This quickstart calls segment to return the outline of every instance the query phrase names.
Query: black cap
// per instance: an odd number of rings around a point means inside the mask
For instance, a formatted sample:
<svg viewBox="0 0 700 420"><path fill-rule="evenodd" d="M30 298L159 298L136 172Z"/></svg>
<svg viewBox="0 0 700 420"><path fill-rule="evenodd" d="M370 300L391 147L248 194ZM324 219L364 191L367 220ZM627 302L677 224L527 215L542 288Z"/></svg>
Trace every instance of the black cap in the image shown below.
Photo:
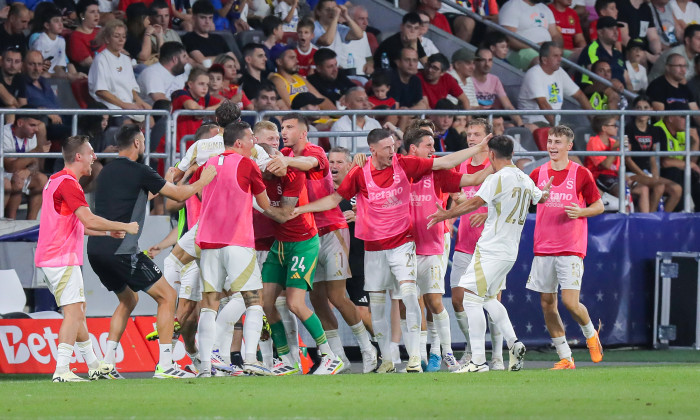
<svg viewBox="0 0 700 420"><path fill-rule="evenodd" d="M598 19L597 25L597 29L610 28L617 27L621 27L625 26L623 24L618 22L616 19L609 16L603 16Z"/></svg>
<svg viewBox="0 0 700 420"><path fill-rule="evenodd" d="M669 111L685 111L689 110L689 106L686 102L676 101L672 101L674 102L667 103L664 108L664 110Z"/></svg>
<svg viewBox="0 0 700 420"><path fill-rule="evenodd" d="M317 97L311 93L307 92L303 92L296 95L292 101L291 106L292 110L299 110L303 107L309 105L320 105L325 100Z"/></svg>
<svg viewBox="0 0 700 420"><path fill-rule="evenodd" d="M634 48L638 48L645 49L646 45L644 41L640 38L636 38L629 41L626 47L628 50Z"/></svg>

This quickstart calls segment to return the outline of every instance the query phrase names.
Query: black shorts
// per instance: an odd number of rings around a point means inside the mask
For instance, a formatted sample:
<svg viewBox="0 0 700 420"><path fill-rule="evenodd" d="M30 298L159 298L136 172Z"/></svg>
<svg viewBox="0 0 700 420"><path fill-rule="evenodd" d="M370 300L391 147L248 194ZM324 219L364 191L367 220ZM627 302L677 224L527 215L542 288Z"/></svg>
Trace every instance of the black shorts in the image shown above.
<svg viewBox="0 0 700 420"><path fill-rule="evenodd" d="M356 306L360 306L369 307L369 300L368 293L364 289L364 276L354 276L346 280L346 289L348 293L350 299Z"/></svg>
<svg viewBox="0 0 700 420"><path fill-rule="evenodd" d="M93 270L98 276L101 282L108 290L118 294L123 291L127 286L135 292L142 291L146 291L158 281L162 277L162 273L158 266L149 257L142 253L112 255L92 254L88 254L88 259Z"/></svg>
<svg viewBox="0 0 700 420"><path fill-rule="evenodd" d="M602 191L613 195L617 195L618 193L619 177L610 175L600 174L596 180L596 184Z"/></svg>

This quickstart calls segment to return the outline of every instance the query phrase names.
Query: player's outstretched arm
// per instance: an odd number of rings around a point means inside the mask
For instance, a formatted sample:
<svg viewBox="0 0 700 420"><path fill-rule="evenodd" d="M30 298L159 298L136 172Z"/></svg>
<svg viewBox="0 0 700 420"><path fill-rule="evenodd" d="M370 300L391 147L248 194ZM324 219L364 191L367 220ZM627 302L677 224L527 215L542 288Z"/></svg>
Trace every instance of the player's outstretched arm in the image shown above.
<svg viewBox="0 0 700 420"><path fill-rule="evenodd" d="M595 202L586 207L582 208L576 203L572 201L571 206L565 206L564 209L567 215L571 219L575 219L583 217L591 217L596 216L604 212L604 205L601 198Z"/></svg>
<svg viewBox="0 0 700 420"><path fill-rule="evenodd" d="M96 215L92 213L88 206L80 206L75 212L76 218L77 216L86 229L85 233L90 236L112 236L118 238L123 238L125 233L134 234L138 233L139 229L139 226L137 222L126 223L111 221Z"/></svg>
<svg viewBox="0 0 700 420"><path fill-rule="evenodd" d="M337 192L332 194L318 200L308 204L294 209L294 216L306 213L313 212L320 212L329 210L337 207L343 198Z"/></svg>
<svg viewBox="0 0 700 420"><path fill-rule="evenodd" d="M162 250L175 245L177 243L178 235L178 228L177 226L172 229L164 239L157 244L150 247L147 252L149 257L152 259L156 257Z"/></svg>
<svg viewBox="0 0 700 420"><path fill-rule="evenodd" d="M308 156L296 156L292 157L279 154L273 157L271 161L267 165L267 167L271 172L280 171L290 167L303 171L308 171L320 165L316 157Z"/></svg>
<svg viewBox="0 0 700 420"><path fill-rule="evenodd" d="M474 197L462 203L447 210L444 209L436 202L437 212L429 216L428 228L429 228L445 220L451 219L471 212L477 209L485 204L485 202L480 196L474 196Z"/></svg>
<svg viewBox="0 0 700 420"><path fill-rule="evenodd" d="M463 174L460 183L460 187L478 185L482 184L487 176L494 173L494 169L492 165L491 165L473 174Z"/></svg>
<svg viewBox="0 0 700 420"><path fill-rule="evenodd" d="M477 154L488 151L488 142L492 136L492 134L488 134L478 145L436 158L433 161L433 170L440 170L451 169L457 166L469 158Z"/></svg>
<svg viewBox="0 0 700 420"><path fill-rule="evenodd" d="M169 181L168 181L158 193L177 201L183 201L198 193L208 184L213 180L216 175L216 170L214 166L208 166L202 171L199 179L195 183L182 185L176 185Z"/></svg>

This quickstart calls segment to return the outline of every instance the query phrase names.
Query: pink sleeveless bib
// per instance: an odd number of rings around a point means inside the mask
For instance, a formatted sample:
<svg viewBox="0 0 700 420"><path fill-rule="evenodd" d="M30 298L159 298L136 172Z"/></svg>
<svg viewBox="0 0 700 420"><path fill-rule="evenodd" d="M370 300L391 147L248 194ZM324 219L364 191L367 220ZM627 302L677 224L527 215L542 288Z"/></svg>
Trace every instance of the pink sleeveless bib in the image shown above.
<svg viewBox="0 0 700 420"><path fill-rule="evenodd" d="M410 184L405 172L398 162L398 158L395 154L392 159L393 181L391 186L384 188L377 186L371 175L372 160L370 157L362 170L367 189L368 197L357 193L357 212L355 228L355 237L367 241L377 241L398 235L410 228Z"/></svg>
<svg viewBox="0 0 700 420"><path fill-rule="evenodd" d="M188 230L193 228L193 227L199 220L201 209L201 202L197 196L193 195L188 199L186 201L186 210L187 214Z"/></svg>
<svg viewBox="0 0 700 420"><path fill-rule="evenodd" d="M62 215L55 211L53 195L62 182L75 182L82 193L82 188L76 180L71 175L63 175L54 179L50 179L43 190L39 237L35 257L35 266L40 267L59 267L83 265L84 226L75 214Z"/></svg>
<svg viewBox="0 0 700 420"><path fill-rule="evenodd" d="M442 199L435 194L434 179L432 171L430 174L423 177L419 182L411 184L411 212L412 222L416 239L416 255L442 255L444 251L444 236L445 230L443 224L439 224L427 229L428 216L435 213L435 202L444 207L444 203Z"/></svg>
<svg viewBox="0 0 700 420"><path fill-rule="evenodd" d="M484 225L474 228L470 226L469 215L476 213L488 213L488 208L484 206L471 213L460 216L460 222L458 228L458 234L455 246L455 250L461 252L469 254L474 254L476 244L484 228ZM461 164L458 172L471 174L477 172L471 164L471 158ZM473 198L480 187L478 184L477 186L469 186L461 188L468 199ZM485 167L490 166L490 162L486 159Z"/></svg>
<svg viewBox="0 0 700 420"><path fill-rule="evenodd" d="M534 235L534 254L546 255L579 254L585 256L587 247L587 218L569 219L564 210L564 206L570 206L572 201L585 208L585 202L576 190L577 171L580 165L569 161L567 177L561 185L552 185L549 198L546 202L537 205L536 224ZM548 162L540 168L537 186L542 189L549 179L548 173L551 168L551 162Z"/></svg>

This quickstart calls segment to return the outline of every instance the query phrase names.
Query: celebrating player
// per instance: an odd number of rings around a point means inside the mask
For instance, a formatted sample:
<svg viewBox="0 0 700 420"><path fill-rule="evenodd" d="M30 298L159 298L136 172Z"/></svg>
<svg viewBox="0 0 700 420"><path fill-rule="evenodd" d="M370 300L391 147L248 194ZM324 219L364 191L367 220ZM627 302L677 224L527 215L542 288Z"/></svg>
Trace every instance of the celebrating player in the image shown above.
<svg viewBox="0 0 700 420"><path fill-rule="evenodd" d="M97 359L88 332L85 315L85 300L82 273L84 235L105 236L124 238L126 232L134 236L140 228L137 222L126 223L109 221L92 213L86 201L83 190L79 183L80 177L92 175L92 164L97 159L87 136L74 136L66 139L62 147L65 168L50 177L43 191L39 235L35 257L35 263L56 300L57 305L62 308L64 317L58 334L57 365L52 380L56 382L79 382L84 380L68 369L76 340L80 352L88 366L90 379L108 377L115 365Z"/></svg>
<svg viewBox="0 0 700 420"><path fill-rule="evenodd" d="M589 170L569 160L568 152L573 146L574 133L569 127L561 125L550 129L547 142L550 161L536 169L529 176L539 186L544 185L548 179L553 178L551 192L548 202L538 204L534 237L534 259L526 287L540 293L545 322L560 359L553 369L576 369L565 335L565 329L557 308L557 287L561 288L561 297L565 306L580 327L585 337L592 361L598 364L603 358L602 345L586 308L579 300L584 260L587 248L587 218L603 213L604 207L599 192Z"/></svg>
<svg viewBox="0 0 700 420"><path fill-rule="evenodd" d="M483 232L476 245L474 256L465 273L460 279L459 286L465 289L463 304L468 318L472 357L468 365L461 368L455 372L484 372L489 370L485 355L485 342L486 322L483 310L486 309L499 330L503 333L510 350L509 370L516 371L522 368L525 351L525 346L517 339L506 309L496 298L507 275L517 259L518 246L530 203L544 202L548 196L551 180L544 187L543 191L536 187L533 181L512 164L513 142L509 137L497 136L488 140L489 158L495 172L486 179L474 197L446 211L438 206L438 211L429 217L429 227L448 219L469 213L488 203L488 216Z"/></svg>

